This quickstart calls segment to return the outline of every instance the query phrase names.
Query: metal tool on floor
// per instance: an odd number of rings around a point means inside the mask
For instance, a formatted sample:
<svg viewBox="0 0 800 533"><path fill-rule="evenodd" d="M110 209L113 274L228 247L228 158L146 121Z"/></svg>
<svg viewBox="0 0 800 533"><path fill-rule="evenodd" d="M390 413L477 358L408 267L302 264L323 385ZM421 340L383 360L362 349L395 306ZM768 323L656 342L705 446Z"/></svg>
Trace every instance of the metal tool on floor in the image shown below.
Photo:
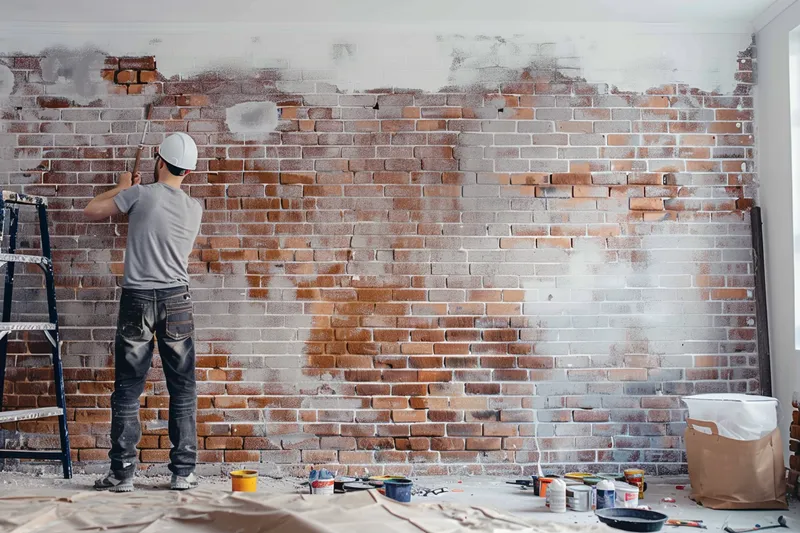
<svg viewBox="0 0 800 533"><path fill-rule="evenodd" d="M6 210L9 214L8 253L0 253L0 267L6 266L2 318L0 325L0 424L52 417L57 417L60 437L60 451L40 450L16 450L0 449L0 458L58 460L62 462L64 478L72 478L72 470L67 423L63 373L60 355L61 343L59 333L55 286L47 218L47 198L21 194L10 191L2 191L0 202L0 243L2 239ZM42 331L51 345L54 386L55 385L55 406L42 405L38 407L13 411L3 411L3 390L7 359L8 335L16 331ZM11 322L11 313L15 268L17 263L37 265L44 271L49 322ZM37 209L42 252L42 256L25 255L16 253L19 221L19 210L21 206L31 206Z"/></svg>
<svg viewBox="0 0 800 533"><path fill-rule="evenodd" d="M736 530L728 526L724 527L724 531L728 533L747 533L757 531L761 531L769 529L782 528L788 528L787 521L785 516L778 516L778 524L774 525L760 527L756 527L748 529L744 529Z"/></svg>

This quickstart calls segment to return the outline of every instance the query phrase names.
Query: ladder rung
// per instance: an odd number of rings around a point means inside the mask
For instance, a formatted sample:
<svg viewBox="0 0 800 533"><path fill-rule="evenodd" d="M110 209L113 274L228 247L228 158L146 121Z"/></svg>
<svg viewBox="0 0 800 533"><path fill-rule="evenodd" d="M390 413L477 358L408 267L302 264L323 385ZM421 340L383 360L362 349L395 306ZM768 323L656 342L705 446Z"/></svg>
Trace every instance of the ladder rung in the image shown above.
<svg viewBox="0 0 800 533"><path fill-rule="evenodd" d="M11 203L33 205L42 205L47 206L47 200L45 197L29 195L17 192L3 190L2 193L2 197L5 202Z"/></svg>
<svg viewBox="0 0 800 533"><path fill-rule="evenodd" d="M25 263L45 265L50 264L50 260L46 257L40 256L17 254L12 254L0 253L0 263L14 262L15 263Z"/></svg>
<svg viewBox="0 0 800 533"><path fill-rule="evenodd" d="M29 420L57 416L61 416L64 412L62 408L56 407L48 407L44 408L29 409L21 410L0 412L0 424L25 420Z"/></svg>
<svg viewBox="0 0 800 533"><path fill-rule="evenodd" d="M9 331L50 331L56 329L56 325L52 323L24 322L8 322L6 323L0 323L0 332Z"/></svg>
<svg viewBox="0 0 800 533"><path fill-rule="evenodd" d="M59 451L25 450L4 450L0 450L0 458L28 459L51 460L62 460L64 456L64 453Z"/></svg>

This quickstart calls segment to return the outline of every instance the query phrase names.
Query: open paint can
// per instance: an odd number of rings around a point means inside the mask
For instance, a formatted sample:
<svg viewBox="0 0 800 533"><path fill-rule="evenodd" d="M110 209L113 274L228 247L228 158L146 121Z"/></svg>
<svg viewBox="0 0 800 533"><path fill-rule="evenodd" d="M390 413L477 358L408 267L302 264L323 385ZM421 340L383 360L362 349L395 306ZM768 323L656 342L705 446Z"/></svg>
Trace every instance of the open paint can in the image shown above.
<svg viewBox="0 0 800 533"><path fill-rule="evenodd" d="M257 486L258 472L254 470L237 470L230 472L233 493L234 492L256 492Z"/></svg>
<svg viewBox="0 0 800 533"><path fill-rule="evenodd" d="M565 480L566 479L571 479L581 481L585 478L587 477L591 477L592 475L593 474L589 473L571 472L573 473L568 473L564 475Z"/></svg>
<svg viewBox="0 0 800 533"><path fill-rule="evenodd" d="M406 478L392 478L384 481L385 496L399 502L408 503L411 501L411 493L413 485L412 481Z"/></svg>

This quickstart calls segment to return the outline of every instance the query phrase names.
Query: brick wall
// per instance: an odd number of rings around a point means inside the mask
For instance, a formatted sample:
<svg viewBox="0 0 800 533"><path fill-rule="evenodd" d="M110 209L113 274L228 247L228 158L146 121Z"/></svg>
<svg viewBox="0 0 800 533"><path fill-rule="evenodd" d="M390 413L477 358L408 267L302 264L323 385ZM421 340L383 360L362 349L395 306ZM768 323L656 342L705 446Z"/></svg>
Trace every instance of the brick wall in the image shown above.
<svg viewBox="0 0 800 533"><path fill-rule="evenodd" d="M298 473L302 464L334 464L350 473L530 473L538 457L556 470L613 470L635 464L660 475L684 471L682 394L758 391L749 225L745 210L753 204L752 48L740 54L735 94L710 94L676 83L634 94L564 76L551 61L495 76L508 82L445 89L438 93L380 90L344 95L319 73L268 69L234 76L211 72L188 79L165 79L157 74L155 58L106 58L98 69L104 93L92 101L63 95L59 84L43 81L39 57L0 57L16 78L15 90L2 106L0 185L49 198L74 456L81 462L104 461L109 441L109 395L113 387L112 348L126 231L125 218L87 225L79 211L130 165L142 130L145 103L156 102L146 144L157 145L169 131L187 131L198 141L201 160L184 189L205 204L203 224L191 261L198 351L200 460L207 462L264 463ZM17 408L51 404L45 344L22 336L11 344L4 403ZM167 461L167 390L156 359L142 403L144 464ZM282 114L276 132L233 134L226 125L226 109L250 101L274 101ZM55 446L54 425L42 421L3 427L7 446ZM18 275L20 319L45 313L40 278L33 270ZM23 249L39 245L31 225L23 223Z"/></svg>

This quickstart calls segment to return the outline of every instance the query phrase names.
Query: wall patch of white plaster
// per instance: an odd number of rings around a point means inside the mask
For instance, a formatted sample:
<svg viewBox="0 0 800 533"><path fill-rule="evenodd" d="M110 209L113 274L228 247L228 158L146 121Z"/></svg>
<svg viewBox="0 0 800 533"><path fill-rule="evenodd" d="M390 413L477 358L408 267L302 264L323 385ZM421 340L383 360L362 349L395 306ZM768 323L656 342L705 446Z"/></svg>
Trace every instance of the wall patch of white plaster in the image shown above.
<svg viewBox="0 0 800 533"><path fill-rule="evenodd" d="M294 81L332 83L344 92L394 86L435 92L451 84L469 85L483 81L501 82L516 69L553 63L565 76L581 76L591 83L606 83L625 91L639 91L668 83L682 83L705 90L732 91L736 86L737 54L751 45L751 32L736 28L721 30L711 25L698 27L635 23L607 23L600 29L593 23L528 23L521 25L510 21L502 24L481 24L481 30L473 31L463 24L388 26L378 29L355 24L328 29L298 24L246 26L237 24L188 26L118 25L106 24L88 25L83 32L66 32L62 27L43 23L23 28L0 22L0 53L24 52L34 54L53 46L83 47L87 41L112 55L158 55L159 72L168 78L214 71L221 64L247 69L290 67ZM316 39L306 39L310 31Z"/></svg>
<svg viewBox="0 0 800 533"><path fill-rule="evenodd" d="M105 54L88 48L82 49L53 48L43 51L44 57L41 62L42 78L45 82L55 84L47 88L49 94L71 98L80 104L86 104L102 96L107 95L107 82L101 78L101 70L104 66Z"/></svg>
<svg viewBox="0 0 800 533"><path fill-rule="evenodd" d="M226 123L231 132L236 133L260 133L274 131L278 123L278 112L275 102L263 101L261 102L246 102L238 104L226 109Z"/></svg>
<svg viewBox="0 0 800 533"><path fill-rule="evenodd" d="M0 64L0 98L3 98L9 96L13 90L15 82L15 79L12 71L6 65Z"/></svg>

